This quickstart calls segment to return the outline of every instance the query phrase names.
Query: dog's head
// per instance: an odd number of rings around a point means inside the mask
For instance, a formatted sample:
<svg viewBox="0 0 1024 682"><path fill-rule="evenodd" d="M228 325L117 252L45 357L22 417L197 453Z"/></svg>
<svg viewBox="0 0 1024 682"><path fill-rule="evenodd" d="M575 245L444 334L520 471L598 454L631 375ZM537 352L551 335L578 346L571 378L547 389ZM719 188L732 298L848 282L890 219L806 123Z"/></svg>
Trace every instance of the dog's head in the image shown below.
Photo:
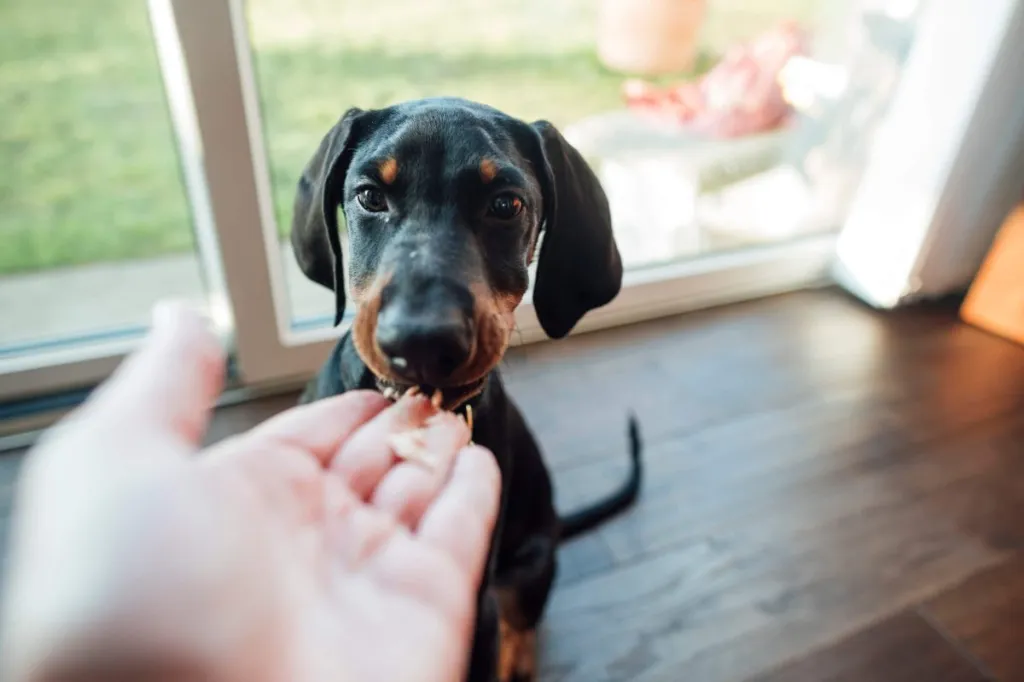
<svg viewBox="0 0 1024 682"><path fill-rule="evenodd" d="M621 287L622 265L613 237L607 200L595 175L578 153L549 122L525 123L491 108L461 99L417 100L378 110L349 109L327 134L299 179L291 237L296 257L306 277L336 292L336 325L346 306L346 284L357 311L351 333L361 358L381 382L397 387L442 388L447 405L456 405L475 392L506 351L514 324L514 311L528 288L528 269L540 241L533 301L539 321L549 338L565 337L587 311L612 301ZM343 209L348 242L346 280L337 217L338 208Z"/></svg>

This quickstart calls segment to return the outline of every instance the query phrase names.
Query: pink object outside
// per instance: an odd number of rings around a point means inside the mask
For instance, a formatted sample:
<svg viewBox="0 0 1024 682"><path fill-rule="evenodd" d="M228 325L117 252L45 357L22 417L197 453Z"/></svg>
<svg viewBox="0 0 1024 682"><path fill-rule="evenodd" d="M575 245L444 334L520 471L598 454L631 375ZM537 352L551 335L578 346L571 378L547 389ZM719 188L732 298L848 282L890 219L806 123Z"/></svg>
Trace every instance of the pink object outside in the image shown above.
<svg viewBox="0 0 1024 682"><path fill-rule="evenodd" d="M623 84L627 107L678 122L697 130L719 137L735 137L774 129L784 123L791 110L783 97L778 75L790 58L805 53L805 36L800 27L793 23L786 23L760 36L749 43L732 47L713 69L698 80L662 88L640 80L630 80Z"/></svg>

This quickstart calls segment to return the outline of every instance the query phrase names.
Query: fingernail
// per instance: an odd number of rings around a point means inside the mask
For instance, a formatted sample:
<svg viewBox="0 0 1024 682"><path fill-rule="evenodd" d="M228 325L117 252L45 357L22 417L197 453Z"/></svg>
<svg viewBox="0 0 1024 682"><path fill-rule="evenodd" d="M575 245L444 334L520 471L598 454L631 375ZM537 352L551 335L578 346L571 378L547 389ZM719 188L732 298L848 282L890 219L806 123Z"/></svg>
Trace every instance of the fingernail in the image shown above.
<svg viewBox="0 0 1024 682"><path fill-rule="evenodd" d="M158 333L162 333L174 326L177 310L177 306L172 301L159 301L154 306L152 313L152 330Z"/></svg>
<svg viewBox="0 0 1024 682"><path fill-rule="evenodd" d="M161 336L171 333L177 333L181 327L186 326L192 322L209 330L208 320L184 300L168 299L157 302L154 306L152 313L152 335Z"/></svg>
<svg viewBox="0 0 1024 682"><path fill-rule="evenodd" d="M152 339L165 338L171 336L176 328L179 324L181 309L180 305L176 302L172 301L160 301L154 305L152 312L150 336Z"/></svg>

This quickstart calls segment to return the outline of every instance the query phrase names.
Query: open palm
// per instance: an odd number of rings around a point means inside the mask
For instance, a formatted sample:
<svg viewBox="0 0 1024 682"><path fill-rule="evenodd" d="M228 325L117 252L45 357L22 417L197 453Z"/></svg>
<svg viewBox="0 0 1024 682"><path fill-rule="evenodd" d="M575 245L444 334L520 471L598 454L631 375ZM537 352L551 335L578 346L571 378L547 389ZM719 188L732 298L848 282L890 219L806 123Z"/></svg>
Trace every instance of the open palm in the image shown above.
<svg viewBox="0 0 1024 682"><path fill-rule="evenodd" d="M211 406L220 390L223 362L219 348L198 319L173 306L162 310L153 336L88 403L47 436L28 457L20 486L5 607L3 659L13 680L51 679L76 671L111 680L159 672L169 679L334 681L404 680L428 682L459 679L465 666L472 629L474 599L497 507L499 474L490 452L470 445L467 427L451 414L437 414L427 399L408 397L392 406L375 393L354 393L292 409L247 432L196 454ZM388 442L392 433L422 426L430 463L397 460Z"/></svg>

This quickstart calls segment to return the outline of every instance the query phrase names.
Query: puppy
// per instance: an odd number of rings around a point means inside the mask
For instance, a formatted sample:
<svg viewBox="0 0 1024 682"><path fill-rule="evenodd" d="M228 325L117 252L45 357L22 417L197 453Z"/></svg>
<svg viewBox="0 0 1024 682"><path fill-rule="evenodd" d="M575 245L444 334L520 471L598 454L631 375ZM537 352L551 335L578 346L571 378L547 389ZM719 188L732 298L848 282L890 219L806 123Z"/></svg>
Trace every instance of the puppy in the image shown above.
<svg viewBox="0 0 1024 682"><path fill-rule="evenodd" d="M350 296L356 312L350 326L300 400L307 402L351 390L373 388L394 396L415 385L429 396L439 391L445 410L473 412L473 440L493 451L503 475L502 502L486 575L480 588L477 620L468 676L471 681L530 680L535 678L535 636L556 572L558 542L593 527L632 504L640 487L639 439L635 421L630 420L632 470L618 491L588 507L562 517L554 510L551 480L534 438L515 405L506 395L497 367L507 349L514 326L514 312L528 290L530 266L538 259L532 300L540 324L551 339L566 337L586 312L609 303L620 291L623 267L613 236L607 198L589 165L549 122L526 123L484 105L452 97L407 102L378 110L349 109L323 139L298 182L291 237L298 264L308 278L334 291L338 325ZM348 262L343 264L342 234L337 220L339 206L344 214Z"/></svg>

